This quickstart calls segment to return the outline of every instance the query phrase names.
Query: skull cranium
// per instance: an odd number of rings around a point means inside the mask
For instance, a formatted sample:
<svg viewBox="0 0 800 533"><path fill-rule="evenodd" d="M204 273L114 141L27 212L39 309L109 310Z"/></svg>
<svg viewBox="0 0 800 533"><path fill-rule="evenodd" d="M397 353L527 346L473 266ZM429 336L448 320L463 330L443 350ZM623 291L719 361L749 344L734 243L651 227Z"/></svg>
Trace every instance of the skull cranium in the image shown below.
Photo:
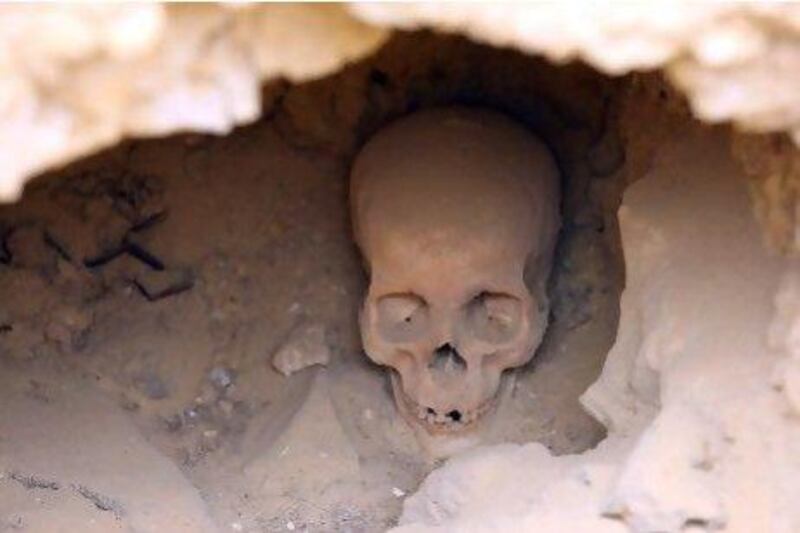
<svg viewBox="0 0 800 533"><path fill-rule="evenodd" d="M471 427L494 405L504 371L530 361L546 327L548 308L546 289L559 223L558 173L551 155L542 143L522 127L499 113L461 108L448 108L419 112L390 125L369 141L357 158L351 174L351 202L354 233L370 275L370 285L360 316L362 338L367 355L376 363L391 367L395 399L403 417L432 434L459 432Z"/></svg>

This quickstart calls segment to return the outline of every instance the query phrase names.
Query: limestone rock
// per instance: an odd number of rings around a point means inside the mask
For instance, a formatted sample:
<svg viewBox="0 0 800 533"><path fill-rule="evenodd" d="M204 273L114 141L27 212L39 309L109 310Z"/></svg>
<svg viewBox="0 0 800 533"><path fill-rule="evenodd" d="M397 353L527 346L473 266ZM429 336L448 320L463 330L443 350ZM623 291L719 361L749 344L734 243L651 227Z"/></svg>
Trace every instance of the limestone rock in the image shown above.
<svg viewBox="0 0 800 533"><path fill-rule="evenodd" d="M0 201L17 198L26 177L107 146L126 136L164 135L181 129L225 133L234 126L256 119L260 111L260 81L285 76L296 81L323 75L373 50L383 39L386 31L370 27L348 15L343 6L274 5L247 6L224 4L194 5L8 5L0 7L0 117Z"/></svg>

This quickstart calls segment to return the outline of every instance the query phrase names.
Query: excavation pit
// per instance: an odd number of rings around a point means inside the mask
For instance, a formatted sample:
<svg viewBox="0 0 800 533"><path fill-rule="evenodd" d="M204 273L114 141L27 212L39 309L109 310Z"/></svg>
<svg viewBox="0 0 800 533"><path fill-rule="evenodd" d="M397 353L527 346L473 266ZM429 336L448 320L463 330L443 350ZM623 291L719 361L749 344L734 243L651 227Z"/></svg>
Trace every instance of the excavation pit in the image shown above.
<svg viewBox="0 0 800 533"><path fill-rule="evenodd" d="M127 141L30 181L19 203L0 206L0 461L0 519L45 531L54 519L84 531L136 530L203 531L383 531L398 524L403 496L413 492L436 465L395 409L386 372L364 356L357 318L368 280L353 239L348 207L348 175L357 150L380 128L416 111L452 105L498 110L522 124L548 144L560 169L562 225L548 289L551 305L547 332L532 361L513 372L482 444L537 442L554 456L571 458L613 445L605 428L616 429L607 396L589 394L590 416L579 399L600 376L610 349L632 339L620 326L620 301L627 278L618 213L625 194L645 205L660 205L635 187L665 166L662 147L673 149L672 174L679 175L694 151L674 148L683 137L709 148L714 164L727 164L728 128L704 126L690 116L686 102L656 73L609 78L582 64L553 65L543 59L422 30L397 33L373 55L327 77L306 83L273 82L263 87L263 117L222 137L192 133ZM637 377L658 410L659 391L649 367ZM403 515L404 524L434 520L411 502ZM670 232L635 241L657 249ZM465 414L454 409L445 415L458 423ZM672 185L694 191L683 180Z"/></svg>

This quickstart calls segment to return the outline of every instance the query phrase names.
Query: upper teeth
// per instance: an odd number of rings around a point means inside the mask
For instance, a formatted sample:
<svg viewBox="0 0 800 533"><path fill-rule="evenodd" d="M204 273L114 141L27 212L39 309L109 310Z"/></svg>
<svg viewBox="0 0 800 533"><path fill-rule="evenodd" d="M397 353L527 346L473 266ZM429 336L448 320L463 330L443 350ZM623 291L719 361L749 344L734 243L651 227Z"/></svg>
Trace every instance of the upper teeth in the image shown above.
<svg viewBox="0 0 800 533"><path fill-rule="evenodd" d="M402 399L409 412L416 416L417 419L424 423L432 425L438 430L453 431L458 431L463 429L472 424L490 410L494 404L494 398L487 400L476 408L469 410L458 409L459 416L456 419L450 415L451 411L444 412L438 411L422 406L401 391Z"/></svg>

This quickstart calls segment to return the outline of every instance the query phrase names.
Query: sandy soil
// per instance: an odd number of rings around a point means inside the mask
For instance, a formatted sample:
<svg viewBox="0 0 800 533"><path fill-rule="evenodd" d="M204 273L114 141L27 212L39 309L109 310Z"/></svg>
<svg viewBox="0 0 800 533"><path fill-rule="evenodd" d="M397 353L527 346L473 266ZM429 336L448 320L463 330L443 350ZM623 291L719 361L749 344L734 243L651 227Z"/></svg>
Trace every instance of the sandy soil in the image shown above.
<svg viewBox="0 0 800 533"><path fill-rule="evenodd" d="M381 531L394 524L404 498L433 466L424 459L413 436L395 412L384 371L370 364L361 351L355 317L365 281L350 235L345 196L348 158L337 152L296 147L282 139L273 120L267 119L222 138L187 136L127 143L30 184L22 204L0 207L0 365L0 531ZM491 441L540 441L556 453L579 452L602 438L602 428L582 411L576 399L598 374L616 328L620 283L602 221L582 222L578 213L566 223L553 282L554 320L535 362L517 373L513 391L499 412ZM270 367L270 358L299 324L323 324L332 359L325 369L313 367L285 377Z"/></svg>

